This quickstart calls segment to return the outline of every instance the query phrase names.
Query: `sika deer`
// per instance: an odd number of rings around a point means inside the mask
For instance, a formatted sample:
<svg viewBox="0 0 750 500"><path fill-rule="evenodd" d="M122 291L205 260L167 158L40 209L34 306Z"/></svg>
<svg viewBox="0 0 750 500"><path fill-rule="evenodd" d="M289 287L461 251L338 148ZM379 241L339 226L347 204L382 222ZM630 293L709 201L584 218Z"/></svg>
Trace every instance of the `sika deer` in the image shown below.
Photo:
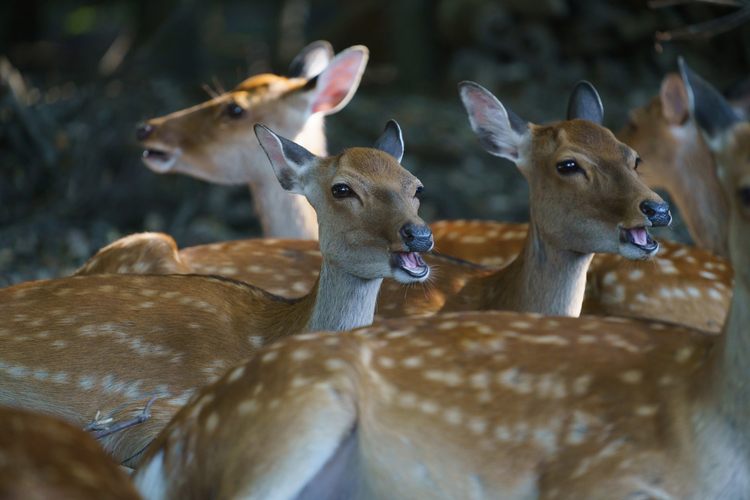
<svg viewBox="0 0 750 500"><path fill-rule="evenodd" d="M595 251L620 253L631 259L643 259L652 255L659 247L648 235L645 225L664 225L670 221L667 205L638 181L632 167L636 160L634 152L615 140L610 132L581 116L601 121L602 108L596 91L588 84L581 84L574 90L569 108L569 121L546 127L527 124L511 114L522 133L513 132L506 110L491 94L477 85L467 83L462 85L462 95L476 133L492 153L498 154L500 145L490 143L506 136L520 142L513 147L524 149L523 156L515 159L532 185L532 218L535 231L527 238L523 257L496 273L447 261L432 261L444 267L442 276L437 275L431 295L413 293L403 298L401 290L386 288L380 302L379 317L390 317L435 312L445 305L446 310L493 309L574 315L580 314L588 265ZM197 272L226 274L281 291L303 293L311 278L303 267L292 273L278 254L264 254L275 242L244 242L190 248L177 257L173 247L163 247L175 264L171 267L188 266ZM80 270L82 274L119 267L122 257L128 264L143 252L142 245L123 245L117 242L102 251ZM283 270L288 286L283 290L275 279ZM571 171L564 171L563 160L569 161ZM316 256L303 253L306 262Z"/></svg>
<svg viewBox="0 0 750 500"><path fill-rule="evenodd" d="M403 151L398 125L390 121L376 149L352 148L333 158L320 158L258 124L256 133L284 189L305 195L319 215L322 267L316 284L307 296L289 301L240 282L204 276L91 276L26 283L0 290L0 404L55 415L84 427L99 410L116 425L138 416L151 397L158 396L150 420L104 438L103 445L121 461L141 451L195 389L212 381L228 367L268 342L310 330L345 330L371 323L381 279L391 276L404 284L427 280L430 270L415 252L431 250L431 232L418 216L420 182L397 163Z"/></svg>
<svg viewBox="0 0 750 500"><path fill-rule="evenodd" d="M57 419L21 411L1 408L0 416L0 498L8 500L137 500L141 498L130 480L105 453L94 439L81 430Z"/></svg>
<svg viewBox="0 0 750 500"><path fill-rule="evenodd" d="M303 197L283 190L279 185L261 149L251 135L254 123L264 123L284 137L289 137L317 155L327 156L323 116L335 113L344 107L355 93L368 59L368 49L362 45L352 47L333 57L331 46L326 42L315 42L304 49L292 63L290 79L266 73L247 79L231 91L200 105L149 121L139 127L137 137L139 144L144 147L144 163L156 173L181 173L212 182L226 184L248 183L265 236L318 239L316 213Z"/></svg>
<svg viewBox="0 0 750 500"><path fill-rule="evenodd" d="M136 475L136 484L146 499L211 498L216 500L272 498L278 500L310 498L511 499L638 499L747 500L750 496L750 413L748 329L750 322L750 122L738 123L721 96L683 66L694 114L714 153L731 207L730 251L737 274L736 290L723 336L713 336L667 324L612 318L546 318L538 315L503 313L454 313L422 318L392 320L351 332L332 334L323 332L278 342L231 370L182 409L154 442Z"/></svg>
<svg viewBox="0 0 750 500"><path fill-rule="evenodd" d="M612 132L600 126L603 110L599 96L590 84L582 82L575 87L568 107L568 120L548 126L537 126L524 121L506 109L491 93L474 83L465 82L458 86L473 129L483 147L490 153L514 161L529 183L531 190L530 228L521 253L509 266L489 276L469 280L461 291L447 299L442 311L473 310L504 310L578 316L583 302L587 269L595 252L618 254L630 260L644 260L654 255L660 246L649 236L647 227L668 225L671 221L668 205L639 181L636 171L639 161L635 152L615 139Z"/></svg>

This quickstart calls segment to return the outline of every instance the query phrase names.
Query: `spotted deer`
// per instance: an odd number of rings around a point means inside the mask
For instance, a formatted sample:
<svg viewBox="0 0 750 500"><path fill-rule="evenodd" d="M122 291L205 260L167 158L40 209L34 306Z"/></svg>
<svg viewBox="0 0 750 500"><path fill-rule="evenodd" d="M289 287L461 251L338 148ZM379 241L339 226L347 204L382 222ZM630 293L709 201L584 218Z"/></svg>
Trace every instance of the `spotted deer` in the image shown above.
<svg viewBox="0 0 750 500"><path fill-rule="evenodd" d="M138 144L144 148L143 160L150 169L158 173L181 173L220 184L248 184L265 237L319 238L315 212L304 197L282 189L268 164L264 153L252 136L254 123L264 123L284 137L289 137L316 155L327 156L324 117L343 109L356 91L369 56L366 46L353 46L334 57L329 42L316 42L306 47L292 63L289 78L268 74L257 75L242 82L234 89L202 104L141 124L136 133Z"/></svg>
<svg viewBox="0 0 750 500"><path fill-rule="evenodd" d="M85 427L98 412L114 426L140 416L150 398L159 397L151 408L150 420L102 438L103 446L121 462L129 457L137 464L138 454L193 392L260 347L280 338L313 330L346 330L371 323L382 278L392 277L404 284L426 281L431 271L416 252L429 251L433 244L430 230L417 214L422 183L398 164L404 148L397 123L390 121L375 148L351 148L334 157L319 157L257 124L256 134L284 189L305 195L318 214L322 263L314 288L301 299L289 300L237 281L196 275L153 276L115 275L86 276L25 283L0 290L0 404L50 414Z"/></svg>
<svg viewBox="0 0 750 500"><path fill-rule="evenodd" d="M60 420L47 416L16 410L0 408L0 498L7 500L137 500L141 498L132 482L91 436L80 429Z"/></svg>
<svg viewBox="0 0 750 500"><path fill-rule="evenodd" d="M158 436L136 474L135 483L146 499L213 498L217 500L271 498L278 500L311 498L510 499L750 499L750 394L748 390L750 293L750 122L738 123L718 94L683 66L694 113L715 154L723 186L730 201L730 255L738 276L732 306L722 335L712 335L671 324L619 318L565 318L503 312L448 313L425 318L402 318L339 334L323 332L289 338L260 351L195 396Z"/></svg>
<svg viewBox="0 0 750 500"><path fill-rule="evenodd" d="M631 316L668 320L718 333L726 311L731 290L731 270L721 261L704 252L704 266L695 266L695 252L687 252L682 246L666 243L655 263L628 266L620 255L598 255L592 259L596 267L588 272L588 282L582 311L589 314ZM435 312L451 301L453 308L491 308L559 314L569 305L568 314L576 315L581 311L580 292L586 266L560 280L561 270L538 272L545 280L533 277L533 256L497 273L438 256L424 256L433 267L435 278L426 290L400 288L388 283L382 288L375 319ZM284 240L245 240L236 242L220 243L185 249L178 253L174 244L164 246L163 255L170 264L169 269L190 268L193 272L223 275L246 281L287 297L297 297L306 293L315 281L320 258L315 242ZM80 274L108 272L160 272L165 266L157 259L150 259L156 265L130 266L153 240L147 236L135 244L119 241L102 250L80 270ZM540 187L532 195L532 214L561 211L558 205L547 203ZM523 245L524 227L507 232L503 242L517 254ZM591 188L589 201L595 208L609 205L605 191ZM636 190L625 188L635 197L648 192L638 181L626 176L620 186L634 185ZM532 299L526 299L537 290L546 290L547 303L529 305ZM517 302L501 297L503 290L516 290L526 286L526 294L515 294ZM589 252L604 249L590 238L584 243L591 246ZM608 216L606 210L597 215L594 208L591 221ZM555 239L565 238L566 226L561 225ZM659 286L649 285L649 277L659 278ZM443 233L444 240L456 240L452 233ZM577 287L576 291L555 292L566 287ZM607 131L605 135L616 150L615 142ZM592 89L591 101L600 104ZM522 284L517 287L506 280L515 280ZM478 223L472 222L464 225L474 228ZM529 242L527 247L536 248L538 244ZM482 90L487 99L495 97ZM617 208L608 207L610 216ZM597 204L597 193L604 195ZM535 130L546 130L535 125Z"/></svg>

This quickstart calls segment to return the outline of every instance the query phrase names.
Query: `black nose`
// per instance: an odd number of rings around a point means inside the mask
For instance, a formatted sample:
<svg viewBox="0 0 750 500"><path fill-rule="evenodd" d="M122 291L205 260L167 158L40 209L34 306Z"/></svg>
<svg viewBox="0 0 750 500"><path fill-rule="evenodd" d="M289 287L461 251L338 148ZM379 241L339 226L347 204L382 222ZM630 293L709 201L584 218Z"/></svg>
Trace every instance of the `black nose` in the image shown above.
<svg viewBox="0 0 750 500"><path fill-rule="evenodd" d="M432 233L430 229L427 225L417 225L412 223L408 223L400 228L399 232L403 241L410 251L417 252L424 252L428 251L432 248L433 242Z"/></svg>
<svg viewBox="0 0 750 500"><path fill-rule="evenodd" d="M136 136L137 140L141 141L146 140L153 131L155 126L148 124L139 124L137 127Z"/></svg>
<svg viewBox="0 0 750 500"><path fill-rule="evenodd" d="M640 205L640 209L642 212L651 222L653 226L666 226L670 224L672 219L670 212L668 203L664 202L659 202L647 200L642 202Z"/></svg>

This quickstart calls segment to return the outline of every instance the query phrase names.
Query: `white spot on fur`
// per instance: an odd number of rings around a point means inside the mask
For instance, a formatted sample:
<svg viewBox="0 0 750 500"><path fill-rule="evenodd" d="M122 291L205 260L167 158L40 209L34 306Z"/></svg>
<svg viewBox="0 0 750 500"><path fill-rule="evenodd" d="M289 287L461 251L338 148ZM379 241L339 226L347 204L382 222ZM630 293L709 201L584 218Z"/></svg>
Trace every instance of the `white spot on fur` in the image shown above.
<svg viewBox="0 0 750 500"><path fill-rule="evenodd" d="M278 351L271 351L264 354L261 358L261 362L266 363L273 361L277 359L279 354Z"/></svg>
<svg viewBox="0 0 750 500"><path fill-rule="evenodd" d="M719 277L715 274L710 272L704 271L699 271L698 274L702 277L712 280L715 280Z"/></svg>
<svg viewBox="0 0 750 500"><path fill-rule="evenodd" d="M692 355L694 351L692 347L688 346L680 349L676 352L674 356L674 360L679 363L683 363L689 360Z"/></svg>
<svg viewBox="0 0 750 500"><path fill-rule="evenodd" d="M239 367L233 370L227 379L228 382L233 382L240 378L244 373L245 369L244 365Z"/></svg>
<svg viewBox="0 0 750 500"><path fill-rule="evenodd" d="M637 384L641 382L642 378L642 373L637 370L631 370L621 374L619 378L626 383L633 384Z"/></svg>
<svg viewBox="0 0 750 500"><path fill-rule="evenodd" d="M415 356L407 358L406 358L400 363L404 366L410 368L416 368L422 365L423 362L421 357Z"/></svg>
<svg viewBox="0 0 750 500"><path fill-rule="evenodd" d="M260 405L253 398L248 400L244 401L237 406L237 410L240 415L254 414L260 409Z"/></svg>
<svg viewBox="0 0 750 500"><path fill-rule="evenodd" d="M641 406L636 409L635 414L639 416L645 416L643 417L651 416L655 415L657 412L657 406Z"/></svg>

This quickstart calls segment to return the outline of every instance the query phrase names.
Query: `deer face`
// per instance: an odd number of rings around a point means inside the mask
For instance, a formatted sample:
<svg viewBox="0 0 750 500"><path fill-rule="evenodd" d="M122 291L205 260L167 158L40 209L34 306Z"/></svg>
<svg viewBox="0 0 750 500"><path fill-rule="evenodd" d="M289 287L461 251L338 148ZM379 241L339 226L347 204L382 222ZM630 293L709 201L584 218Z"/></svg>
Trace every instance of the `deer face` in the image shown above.
<svg viewBox="0 0 750 500"><path fill-rule="evenodd" d="M293 138L303 133L317 142L314 147L325 150L322 116L336 112L344 107L355 93L368 58L368 50L362 46L351 47L330 60L330 46L317 42L304 50L293 64L293 73L300 73L297 77L287 78L269 74L259 75L246 80L233 90L200 105L149 121L139 126L136 134L138 142L144 149L144 161L149 168L158 173L180 173L217 183L230 184L275 182L273 172L268 166L258 142L252 139L254 123L267 124L284 136Z"/></svg>
<svg viewBox="0 0 750 500"><path fill-rule="evenodd" d="M638 260L654 256L659 246L648 234L647 227L668 225L671 221L668 205L639 181L636 171L639 159L633 150L616 140L610 131L600 126L603 110L598 95L588 82L580 82L572 93L568 111L568 121L544 127L529 124L508 110L490 93L476 84L465 82L459 88L472 126L482 145L491 153L514 161L530 184L532 217L542 239L559 248L582 253L602 252L620 254L629 259Z"/></svg>
<svg viewBox="0 0 750 500"><path fill-rule="evenodd" d="M292 142L277 136L261 125L256 128L259 141L267 153L281 185L288 191L306 196L318 215L321 250L324 260L363 280L392 277L403 283L422 282L429 276L429 268L417 253L431 250L433 243L431 231L418 215L422 183L399 164L403 151L400 128L391 120L375 148L352 148L333 158L319 158Z"/></svg>
<svg viewBox="0 0 750 500"><path fill-rule="evenodd" d="M533 217L543 239L558 247L583 253L615 253L633 260L645 259L655 254L659 246L648 234L647 227L668 225L671 220L668 205L639 180L637 170L639 159L633 150L616 140L610 131L586 119L574 119L547 127L534 127L528 152L528 160L518 165L530 183Z"/></svg>

